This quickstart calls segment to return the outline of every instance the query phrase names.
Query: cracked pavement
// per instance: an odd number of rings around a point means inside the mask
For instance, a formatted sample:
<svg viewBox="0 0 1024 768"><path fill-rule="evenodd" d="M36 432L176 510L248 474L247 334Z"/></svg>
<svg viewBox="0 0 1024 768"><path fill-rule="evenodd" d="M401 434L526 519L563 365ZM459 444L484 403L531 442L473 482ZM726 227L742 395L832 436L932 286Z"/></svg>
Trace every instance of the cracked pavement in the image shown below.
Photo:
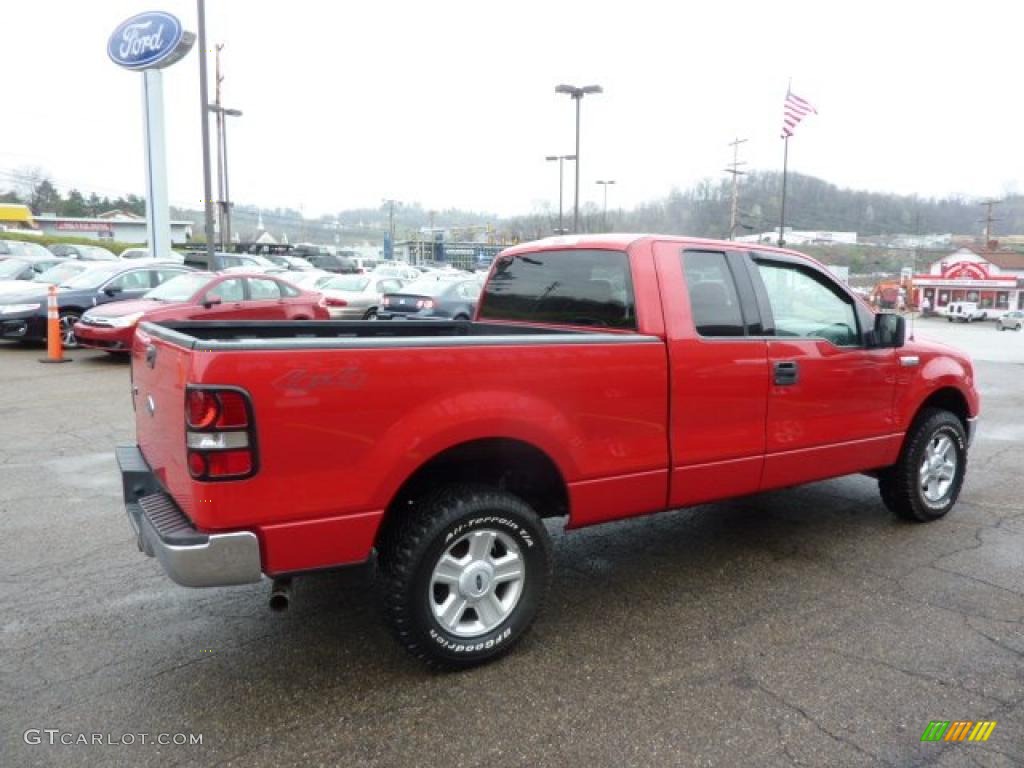
<svg viewBox="0 0 1024 768"><path fill-rule="evenodd" d="M291 610L279 616L266 609L268 585L191 591L171 584L156 562L137 553L124 517L113 447L133 437L126 364L91 352L76 352L70 365L40 366L41 350L1 345L0 474L0 766L127 766L232 765L484 766L1024 766L1024 498L1018 480L1024 461L1024 334L999 339L999 362L976 362L985 413L960 503L946 519L926 526L896 522L882 506L873 480L858 476L564 534L554 523L555 578L545 612L516 652L497 664L459 674L429 674L403 653L378 622L369 569L316 574L297 580ZM202 733L202 746L27 746L21 735L29 727L75 733ZM998 720L987 744L921 744L920 736L930 720ZM992 328L973 326L980 343L991 344Z"/></svg>

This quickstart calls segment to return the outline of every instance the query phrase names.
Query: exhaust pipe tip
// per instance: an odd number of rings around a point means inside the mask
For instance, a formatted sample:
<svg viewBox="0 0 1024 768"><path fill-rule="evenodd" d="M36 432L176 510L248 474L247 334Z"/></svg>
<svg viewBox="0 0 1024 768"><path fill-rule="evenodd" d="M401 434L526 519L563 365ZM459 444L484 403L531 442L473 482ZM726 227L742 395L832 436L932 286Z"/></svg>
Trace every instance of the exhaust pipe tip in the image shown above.
<svg viewBox="0 0 1024 768"><path fill-rule="evenodd" d="M289 607L291 599L291 578L279 578L274 580L268 604L271 611L280 613L286 611Z"/></svg>

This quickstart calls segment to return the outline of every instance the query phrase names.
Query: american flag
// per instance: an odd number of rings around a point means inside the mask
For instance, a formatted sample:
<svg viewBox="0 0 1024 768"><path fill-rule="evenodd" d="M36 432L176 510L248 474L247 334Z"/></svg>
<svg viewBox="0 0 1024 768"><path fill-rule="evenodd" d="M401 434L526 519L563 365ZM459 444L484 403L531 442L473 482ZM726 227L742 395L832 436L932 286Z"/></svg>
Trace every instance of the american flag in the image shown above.
<svg viewBox="0 0 1024 768"><path fill-rule="evenodd" d="M784 118L781 137L786 138L791 137L796 126L807 114L817 114L816 109L807 101L794 95L791 91L787 91L784 106Z"/></svg>

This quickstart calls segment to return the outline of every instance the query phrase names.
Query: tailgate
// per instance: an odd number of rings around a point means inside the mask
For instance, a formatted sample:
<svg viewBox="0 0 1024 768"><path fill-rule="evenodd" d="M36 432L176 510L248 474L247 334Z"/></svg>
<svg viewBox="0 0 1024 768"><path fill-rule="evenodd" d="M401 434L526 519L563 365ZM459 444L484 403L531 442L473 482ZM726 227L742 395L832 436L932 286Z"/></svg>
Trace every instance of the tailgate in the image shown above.
<svg viewBox="0 0 1024 768"><path fill-rule="evenodd" d="M186 465L185 434L185 388L191 364L191 350L148 334L140 327L136 332L131 354L132 388L137 440L139 447L149 466L163 487L191 520L195 518L190 490L192 482Z"/></svg>

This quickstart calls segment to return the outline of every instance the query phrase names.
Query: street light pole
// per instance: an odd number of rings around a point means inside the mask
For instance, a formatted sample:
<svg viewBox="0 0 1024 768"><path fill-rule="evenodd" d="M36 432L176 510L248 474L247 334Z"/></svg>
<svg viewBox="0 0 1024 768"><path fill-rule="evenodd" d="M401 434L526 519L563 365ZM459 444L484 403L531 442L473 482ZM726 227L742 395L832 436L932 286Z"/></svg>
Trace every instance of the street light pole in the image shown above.
<svg viewBox="0 0 1024 768"><path fill-rule="evenodd" d="M591 85L580 87L565 84L561 84L555 87L555 92L569 95L576 103L576 123L575 127L576 151L574 211L574 232L579 233L579 192L580 164L579 160L580 152L580 107L583 97L588 94L596 94L603 93L603 88L598 85Z"/></svg>
<svg viewBox="0 0 1024 768"><path fill-rule="evenodd" d="M615 184L616 180L598 180L596 183L603 186L604 192L604 201L603 208L602 227L603 231L608 232L607 221L607 203L608 187Z"/></svg>
<svg viewBox="0 0 1024 768"><path fill-rule="evenodd" d="M563 164L565 160L576 160L576 155L561 155L559 156L546 156L546 161L558 161L559 165L559 224L557 234L565 234L563 219Z"/></svg>

